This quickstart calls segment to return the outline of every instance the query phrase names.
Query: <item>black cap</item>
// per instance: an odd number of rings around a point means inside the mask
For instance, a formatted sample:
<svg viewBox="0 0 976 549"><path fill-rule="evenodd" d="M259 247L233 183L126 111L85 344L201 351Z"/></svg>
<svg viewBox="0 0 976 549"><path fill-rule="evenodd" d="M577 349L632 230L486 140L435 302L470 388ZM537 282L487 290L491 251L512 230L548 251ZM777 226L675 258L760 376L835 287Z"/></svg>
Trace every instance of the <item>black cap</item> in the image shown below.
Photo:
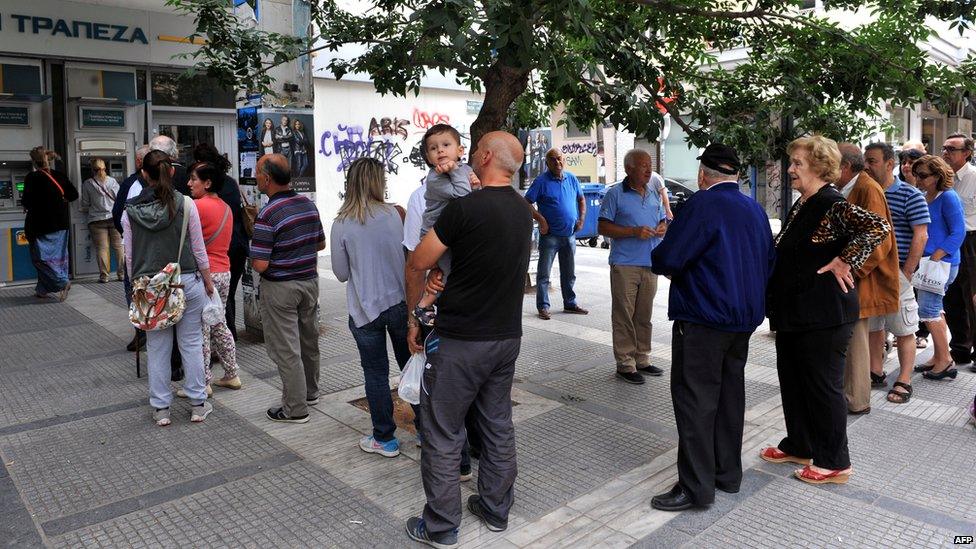
<svg viewBox="0 0 976 549"><path fill-rule="evenodd" d="M702 164L711 169L727 175L735 175L739 173L740 163L739 159L735 150L729 146L719 143L712 143L705 148L701 155L697 158Z"/></svg>

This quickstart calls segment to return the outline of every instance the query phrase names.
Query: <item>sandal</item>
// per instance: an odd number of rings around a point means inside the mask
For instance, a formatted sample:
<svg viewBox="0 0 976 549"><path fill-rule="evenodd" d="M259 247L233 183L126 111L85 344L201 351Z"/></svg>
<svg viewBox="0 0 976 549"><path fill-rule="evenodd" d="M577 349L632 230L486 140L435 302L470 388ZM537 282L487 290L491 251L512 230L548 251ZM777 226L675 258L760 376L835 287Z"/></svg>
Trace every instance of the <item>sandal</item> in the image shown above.
<svg viewBox="0 0 976 549"><path fill-rule="evenodd" d="M886 382L887 372L882 371L881 374L870 373L871 383L871 387L882 387L886 386Z"/></svg>
<svg viewBox="0 0 976 549"><path fill-rule="evenodd" d="M802 481L812 484L823 484L830 483L843 484L847 483L852 472L852 467L840 470L832 470L825 474L814 471L809 465L803 468L795 470L794 473L795 477Z"/></svg>
<svg viewBox="0 0 976 549"><path fill-rule="evenodd" d="M935 368L935 364L931 363L922 363L924 364L919 364L914 367L912 371L919 373L930 372ZM946 368L947 369L953 366L954 362L950 360Z"/></svg>
<svg viewBox="0 0 976 549"><path fill-rule="evenodd" d="M923 349L927 348L928 343L926 338L920 337L916 337L916 348L919 349Z"/></svg>
<svg viewBox="0 0 976 549"><path fill-rule="evenodd" d="M911 385L906 383L896 381L893 385L892 389L888 391L887 401L897 404L904 404L909 402L913 393L913 389ZM895 389L899 387L904 388L906 392L901 392ZM892 395L896 396L901 400L892 400Z"/></svg>

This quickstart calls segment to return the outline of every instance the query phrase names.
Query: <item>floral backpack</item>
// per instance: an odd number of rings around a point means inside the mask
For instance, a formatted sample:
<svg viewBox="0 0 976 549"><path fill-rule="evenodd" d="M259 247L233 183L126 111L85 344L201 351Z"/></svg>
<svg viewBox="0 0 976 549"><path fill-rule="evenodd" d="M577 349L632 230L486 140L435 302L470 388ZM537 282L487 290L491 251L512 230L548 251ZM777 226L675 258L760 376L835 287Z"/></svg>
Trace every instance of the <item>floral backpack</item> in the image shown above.
<svg viewBox="0 0 976 549"><path fill-rule="evenodd" d="M189 215L187 209L188 197L183 197L183 214L179 250L176 262L169 263L153 277L142 276L132 281L132 300L129 311L129 319L132 325L144 331L162 330L173 326L180 321L185 311L186 303L183 286L180 282L181 271L180 262L186 235Z"/></svg>

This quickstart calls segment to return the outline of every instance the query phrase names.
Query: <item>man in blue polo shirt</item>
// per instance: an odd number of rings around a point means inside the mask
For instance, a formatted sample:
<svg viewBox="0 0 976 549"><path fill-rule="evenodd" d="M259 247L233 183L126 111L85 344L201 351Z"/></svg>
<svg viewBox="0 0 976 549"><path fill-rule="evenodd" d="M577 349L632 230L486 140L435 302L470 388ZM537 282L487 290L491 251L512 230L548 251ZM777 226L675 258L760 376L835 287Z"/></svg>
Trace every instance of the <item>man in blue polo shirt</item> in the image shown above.
<svg viewBox="0 0 976 549"><path fill-rule="evenodd" d="M609 189L603 201L599 216L598 233L612 239L609 258L612 307L612 339L618 377L631 384L644 384L643 374L659 376L663 374L663 370L650 364L651 338L651 315L657 287L657 275L651 271L651 252L660 242L666 231L666 215L660 196L648 184L652 176L651 157L645 150L633 149L624 156L624 167L627 175L622 182Z"/></svg>
<svg viewBox="0 0 976 549"><path fill-rule="evenodd" d="M550 304L548 294L550 273L554 257L558 254L561 290L564 312L584 315L589 313L578 305L573 287L575 283L575 247L574 234L582 227L586 212L585 200L578 180L574 174L564 170L564 157L558 149L552 148L546 154L546 165L548 169L536 178L524 196L530 204L537 204L539 209L533 209L533 216L539 225L540 234L537 282L537 308L539 317L547 321L551 318L549 310Z"/></svg>

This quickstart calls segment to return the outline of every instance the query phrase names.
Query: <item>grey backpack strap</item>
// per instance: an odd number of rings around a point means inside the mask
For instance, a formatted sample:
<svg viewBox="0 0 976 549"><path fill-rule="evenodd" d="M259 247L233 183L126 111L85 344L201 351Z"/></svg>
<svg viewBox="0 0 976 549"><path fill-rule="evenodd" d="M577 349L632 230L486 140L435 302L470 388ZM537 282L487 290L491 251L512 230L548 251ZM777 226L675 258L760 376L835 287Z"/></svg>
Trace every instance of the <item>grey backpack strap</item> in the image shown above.
<svg viewBox="0 0 976 549"><path fill-rule="evenodd" d="M191 199L184 195L182 209L183 213L183 217L181 231L181 235L177 260L176 264L180 264L180 263L188 225L188 217L189 215L187 202Z"/></svg>

